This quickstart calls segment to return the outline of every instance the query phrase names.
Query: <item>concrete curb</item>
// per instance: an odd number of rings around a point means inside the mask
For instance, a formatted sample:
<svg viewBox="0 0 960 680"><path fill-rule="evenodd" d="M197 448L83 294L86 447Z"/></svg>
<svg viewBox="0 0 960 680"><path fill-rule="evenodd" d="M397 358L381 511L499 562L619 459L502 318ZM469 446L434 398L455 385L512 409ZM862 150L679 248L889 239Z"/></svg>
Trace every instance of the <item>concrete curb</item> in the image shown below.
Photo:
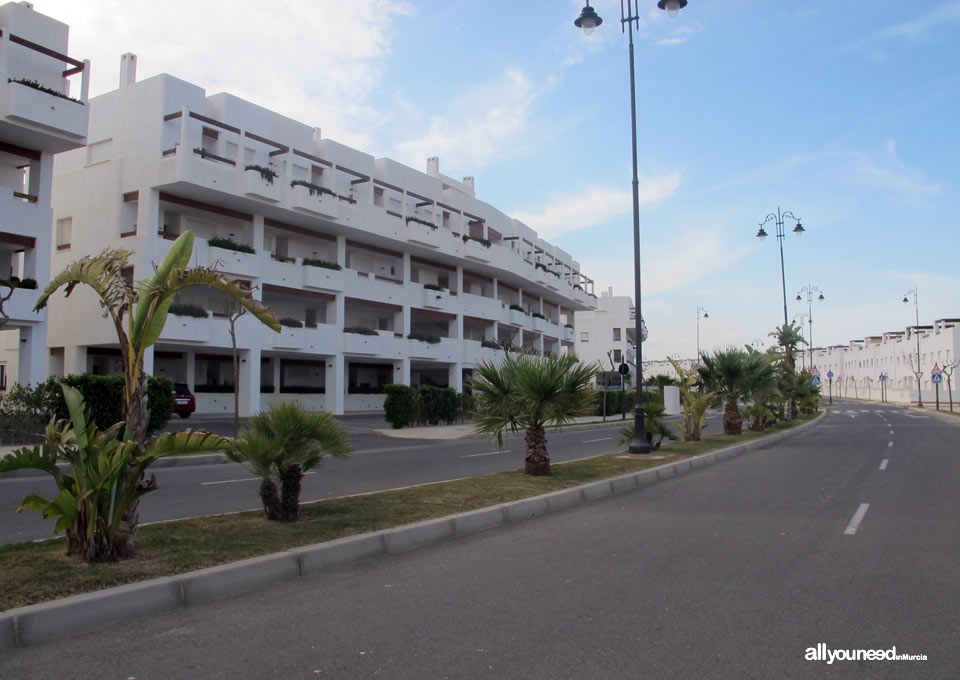
<svg viewBox="0 0 960 680"><path fill-rule="evenodd" d="M166 577L0 612L0 653L106 627L118 623L233 596L286 581L312 576L328 568L392 554L397 554L521 521L642 487L774 444L820 423L826 414L822 413L814 420L784 432L680 461L593 483L464 513L385 530L292 549L280 553L253 558L176 576Z"/></svg>
<svg viewBox="0 0 960 680"><path fill-rule="evenodd" d="M172 456L158 459L151 465L151 469L216 464L223 464L232 462L223 454L215 453L211 454ZM46 473L32 469L26 470L17 470L0 474L0 479L21 478L45 478ZM65 463L57 463L62 472L68 469L69 465ZM0 451L0 456L5 455Z"/></svg>

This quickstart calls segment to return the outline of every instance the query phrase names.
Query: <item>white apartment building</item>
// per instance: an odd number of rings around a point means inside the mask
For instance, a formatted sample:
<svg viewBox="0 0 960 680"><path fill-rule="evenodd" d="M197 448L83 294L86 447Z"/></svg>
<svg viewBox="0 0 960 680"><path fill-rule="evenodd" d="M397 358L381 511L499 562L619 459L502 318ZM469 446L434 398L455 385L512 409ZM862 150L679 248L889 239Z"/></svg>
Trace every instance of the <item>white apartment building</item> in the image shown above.
<svg viewBox="0 0 960 680"><path fill-rule="evenodd" d="M821 391L825 396L830 391L828 372L833 371L832 394L878 400L881 395L880 374L886 375L886 397L889 401L906 403L917 402L918 388L914 371L917 365L917 339L919 343L922 399L925 405L935 403L936 387L932 381L931 372L935 365L942 367L956 361L960 355L960 318L937 319L933 325L909 327L902 331L889 332L852 341L848 344L813 349L813 362L821 375ZM947 375L943 374L939 400L943 405L948 399ZM957 375L953 375L954 402L960 401L957 395Z"/></svg>
<svg viewBox="0 0 960 680"><path fill-rule="evenodd" d="M133 280L143 279L164 256L175 238L189 228L195 232L194 264L216 267L250 286L286 325L279 335L248 316L239 319L241 416L256 412L275 400L295 400L336 413L382 409L385 383L461 387L479 361L503 355L493 342L552 354L574 351L574 311L595 308L591 282L570 255L538 237L534 230L475 197L473 177L458 181L441 174L435 157L423 173L387 158L377 158L323 137L321 131L226 93L208 96L202 88L166 74L136 82L136 56L123 55L119 89L90 100L89 146L58 157L54 173L55 272L82 256L113 247L132 251ZM146 371L187 383L197 396L198 412L232 412L234 386L227 313L209 290L197 289L181 300L209 311L207 318L170 315L160 340L146 358ZM112 326L103 320L93 295L78 288L68 300L58 294L50 304L50 373L118 372L119 356ZM219 246L231 244L221 238L245 246L246 253Z"/></svg>
<svg viewBox="0 0 960 680"><path fill-rule="evenodd" d="M581 360L593 364L599 364L605 372L613 370L622 362L635 366L635 327L636 311L631 298L627 296L614 296L612 286L606 291L602 291L595 310L576 311L575 316L576 339L575 344L576 353ZM643 327L643 340L647 337L645 325Z"/></svg>
<svg viewBox="0 0 960 680"><path fill-rule="evenodd" d="M33 10L31 2L0 5L0 279L11 281L21 280L27 287L0 286L0 296L10 297L2 303L2 330L0 334L0 391L17 382L28 384L46 379L48 312L33 312L37 299L50 278L51 227L52 223L51 188L54 154L86 145L89 63L67 56L69 26Z"/></svg>

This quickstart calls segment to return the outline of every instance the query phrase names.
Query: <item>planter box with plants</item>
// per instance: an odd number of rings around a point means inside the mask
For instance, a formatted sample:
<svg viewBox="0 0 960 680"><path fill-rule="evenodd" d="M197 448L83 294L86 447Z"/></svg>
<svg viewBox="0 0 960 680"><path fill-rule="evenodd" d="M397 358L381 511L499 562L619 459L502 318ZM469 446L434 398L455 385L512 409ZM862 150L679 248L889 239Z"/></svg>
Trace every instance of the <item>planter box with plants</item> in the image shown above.
<svg viewBox="0 0 960 680"><path fill-rule="evenodd" d="M181 303L176 303L171 305L161 336L162 340L189 342L209 342L211 335L211 324L208 318L208 312L203 308L197 305Z"/></svg>
<svg viewBox="0 0 960 680"><path fill-rule="evenodd" d="M433 248L441 248L441 238L446 234L434 224L426 219L411 216L406 218L406 237L407 241Z"/></svg>
<svg viewBox="0 0 960 680"><path fill-rule="evenodd" d="M262 327L264 332L267 332L271 338L272 347L276 349L304 349L305 345L305 330L301 321L287 317L278 319L281 326L281 332L277 333L266 327Z"/></svg>
<svg viewBox="0 0 960 680"><path fill-rule="evenodd" d="M532 323L534 330L541 331L545 330L547 326L547 321L545 317L541 314L536 312L531 315L532 319Z"/></svg>
<svg viewBox="0 0 960 680"><path fill-rule="evenodd" d="M446 289L441 286L434 284L424 284L423 289L423 306L427 308L437 309L441 309L446 306L448 299L448 293Z"/></svg>
<svg viewBox="0 0 960 680"><path fill-rule="evenodd" d="M88 122L87 107L81 102L33 80L4 77L0 87L0 100L3 104L0 116L31 122L31 127L38 125L59 136L71 138L71 142L58 151L73 147L76 141L80 141L87 136Z"/></svg>
<svg viewBox="0 0 960 680"><path fill-rule="evenodd" d="M491 261L493 256L492 244L490 240L466 235L462 235L460 251L462 256L469 259L486 263Z"/></svg>
<svg viewBox="0 0 960 680"><path fill-rule="evenodd" d="M344 287L344 274L339 264L315 258L303 258L302 263L303 276L302 287L336 291L342 291Z"/></svg>
<svg viewBox="0 0 960 680"><path fill-rule="evenodd" d="M253 248L248 245L239 243L230 238L224 237L213 237L208 240L208 249L207 266L216 267L225 273L259 277L260 273L260 259Z"/></svg>
<svg viewBox="0 0 960 680"><path fill-rule="evenodd" d="M381 336L376 330L361 326L348 326L343 328L343 352L351 354L371 354L378 355L382 353L383 344Z"/></svg>
<svg viewBox="0 0 960 680"><path fill-rule="evenodd" d="M335 192L319 185L302 180L294 180L290 182L291 192L291 208L308 212L332 219L337 219L339 215L339 199Z"/></svg>
<svg viewBox="0 0 960 680"><path fill-rule="evenodd" d="M514 325L523 326L527 324L529 320L529 317L520 305L510 305L508 312L508 318L510 323Z"/></svg>
<svg viewBox="0 0 960 680"><path fill-rule="evenodd" d="M241 175L242 181L241 193L277 203L282 200L283 188L279 179L277 171L272 168L255 164L244 165Z"/></svg>

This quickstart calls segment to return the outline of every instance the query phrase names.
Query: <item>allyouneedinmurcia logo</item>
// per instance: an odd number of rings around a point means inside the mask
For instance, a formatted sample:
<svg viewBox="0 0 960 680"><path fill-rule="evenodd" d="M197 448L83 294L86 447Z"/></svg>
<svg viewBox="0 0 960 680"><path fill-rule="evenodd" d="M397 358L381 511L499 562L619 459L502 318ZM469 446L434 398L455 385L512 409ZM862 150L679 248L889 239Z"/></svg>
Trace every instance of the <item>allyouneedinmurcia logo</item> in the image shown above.
<svg viewBox="0 0 960 680"><path fill-rule="evenodd" d="M805 652L805 661L825 661L828 665L836 661L926 661L928 657L924 654L899 654L895 645L889 649L828 649L826 643L821 642L812 648L807 648Z"/></svg>

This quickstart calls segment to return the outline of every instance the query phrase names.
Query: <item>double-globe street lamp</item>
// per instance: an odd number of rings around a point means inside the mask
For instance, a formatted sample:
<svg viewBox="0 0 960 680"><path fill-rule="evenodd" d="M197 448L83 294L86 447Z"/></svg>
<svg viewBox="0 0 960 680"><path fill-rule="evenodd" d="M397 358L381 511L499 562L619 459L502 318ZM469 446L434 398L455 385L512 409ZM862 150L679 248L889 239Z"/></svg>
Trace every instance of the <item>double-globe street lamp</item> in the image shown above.
<svg viewBox="0 0 960 680"><path fill-rule="evenodd" d="M642 397L643 382L642 363L641 267L640 263L639 202L639 191L637 143L635 69L634 58L633 29L635 24L639 31L639 9L632 0L621 1L621 29L627 31L629 36L629 60L632 150L633 241L636 313L636 324L635 335L637 339L636 350L637 381L634 429L634 437L629 446L629 452L635 454L649 454L652 449L645 436L644 415ZM575 26L582 29L586 35L590 35L594 29L602 24L602 19L589 4L585 5L580 15L574 22ZM657 6L672 17L687 5L687 0L659 0Z"/></svg>
<svg viewBox="0 0 960 680"><path fill-rule="evenodd" d="M813 370L813 351L812 328L812 304L814 293L818 294L817 301L824 301L825 298L822 290L812 284L808 284L799 291L796 297L796 301L802 301L802 295L805 294L808 304L807 318L809 326L808 344L810 360L810 369Z"/></svg>
<svg viewBox="0 0 960 680"><path fill-rule="evenodd" d="M756 235L762 242L768 235L764 228L767 223L774 219L776 227L776 236L779 242L783 299L783 310L784 326L788 325L788 318L786 294L783 248L783 240L785 235L784 228L784 219L789 219L795 221L795 226L792 231L798 237L802 235L805 230L800 221L800 219L793 215L791 211L781 212L779 205L776 213L771 213L767 215L764 221L760 223L760 227Z"/></svg>
<svg viewBox="0 0 960 680"><path fill-rule="evenodd" d="M913 299L915 307L915 316L916 324L914 328L914 333L916 337L917 345L917 359L915 372L918 390L918 406L923 408L921 385L922 371L921 366L920 343L919 315L918 308L918 288L911 288L905 294L902 300L903 304L908 304L910 295L913 295Z"/></svg>

